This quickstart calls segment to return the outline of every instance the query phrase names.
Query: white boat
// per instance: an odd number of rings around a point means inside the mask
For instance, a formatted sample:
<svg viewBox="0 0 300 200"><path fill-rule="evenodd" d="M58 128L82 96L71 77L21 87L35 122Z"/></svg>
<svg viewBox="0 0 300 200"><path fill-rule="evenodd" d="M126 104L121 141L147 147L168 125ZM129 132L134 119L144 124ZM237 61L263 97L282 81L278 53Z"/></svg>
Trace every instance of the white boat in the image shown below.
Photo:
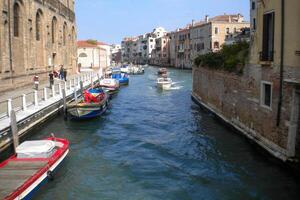
<svg viewBox="0 0 300 200"><path fill-rule="evenodd" d="M100 82L100 87L112 88L117 89L119 88L119 83L116 79L108 78L106 79L102 79Z"/></svg>
<svg viewBox="0 0 300 200"><path fill-rule="evenodd" d="M172 85L172 81L171 78L158 78L157 81L157 87L161 89L166 90L170 89Z"/></svg>

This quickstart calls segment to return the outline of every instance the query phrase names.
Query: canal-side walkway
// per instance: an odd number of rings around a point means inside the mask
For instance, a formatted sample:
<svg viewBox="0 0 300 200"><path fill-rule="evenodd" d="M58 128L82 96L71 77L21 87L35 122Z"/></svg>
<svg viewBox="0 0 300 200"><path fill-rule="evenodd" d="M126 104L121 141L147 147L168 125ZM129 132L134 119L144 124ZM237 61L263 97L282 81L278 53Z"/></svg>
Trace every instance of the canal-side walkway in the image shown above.
<svg viewBox="0 0 300 200"><path fill-rule="evenodd" d="M74 76L70 77L68 81L57 80L54 85L50 89L48 84L41 85L39 90L33 90L31 86L15 91L8 92L1 96L0 105L0 152L10 145L12 140L10 132L10 114L13 109L16 113L17 123L19 131L19 135L22 136L29 130L38 124L44 121L49 117L62 108L63 91L65 91L67 101L68 100L72 100L75 94L79 95L80 85L82 81L83 89L91 85L91 83L96 81L100 78L97 74L89 72Z"/></svg>

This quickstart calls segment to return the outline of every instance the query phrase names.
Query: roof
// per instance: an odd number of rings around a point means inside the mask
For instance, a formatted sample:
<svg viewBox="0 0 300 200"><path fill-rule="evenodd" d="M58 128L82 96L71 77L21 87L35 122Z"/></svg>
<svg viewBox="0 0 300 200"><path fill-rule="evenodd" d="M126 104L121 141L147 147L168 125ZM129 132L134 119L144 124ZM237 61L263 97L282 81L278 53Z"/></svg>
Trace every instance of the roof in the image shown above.
<svg viewBox="0 0 300 200"><path fill-rule="evenodd" d="M109 45L103 42L99 41L96 42L96 44L91 43L91 42L86 41L88 40L79 40L81 41L77 41L77 47L86 48L95 48L99 46L105 45L109 46Z"/></svg>
<svg viewBox="0 0 300 200"><path fill-rule="evenodd" d="M86 41L77 41L77 47L81 48L79 47L84 48L95 48L99 47L95 44L92 44Z"/></svg>
<svg viewBox="0 0 300 200"><path fill-rule="evenodd" d="M223 14L225 15L222 15L216 16L210 19L209 21L214 22L242 22L240 21L243 17L243 16L239 14L231 15Z"/></svg>

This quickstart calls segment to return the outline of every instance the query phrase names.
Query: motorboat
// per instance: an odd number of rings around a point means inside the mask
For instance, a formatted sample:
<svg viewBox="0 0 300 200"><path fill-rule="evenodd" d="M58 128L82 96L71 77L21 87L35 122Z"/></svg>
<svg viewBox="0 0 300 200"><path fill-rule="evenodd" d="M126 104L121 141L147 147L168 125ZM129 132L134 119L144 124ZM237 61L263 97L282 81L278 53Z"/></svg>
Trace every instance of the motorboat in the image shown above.
<svg viewBox="0 0 300 200"><path fill-rule="evenodd" d="M165 68L159 68L158 72L158 76L159 75L167 74L167 69Z"/></svg>
<svg viewBox="0 0 300 200"><path fill-rule="evenodd" d="M110 78L104 79L100 80L100 83L94 87L101 87L105 90L111 95L115 94L119 92L119 81L115 79Z"/></svg>
<svg viewBox="0 0 300 200"><path fill-rule="evenodd" d="M121 72L120 68L114 68L112 72L111 78L117 80L119 83L119 85L128 85L129 83L129 77L127 73L125 73Z"/></svg>
<svg viewBox="0 0 300 200"><path fill-rule="evenodd" d="M170 78L166 78L166 77L164 78L158 78L157 81L157 87L161 89L166 90L170 89L172 85L172 79Z"/></svg>
<svg viewBox="0 0 300 200"><path fill-rule="evenodd" d="M54 135L43 140L30 141L26 141L16 147L16 152L14 155L0 163L0 199L10 200L23 199L31 199L36 191L39 190L42 185L53 179L56 172L69 152L69 142L67 139L57 138Z"/></svg>
<svg viewBox="0 0 300 200"><path fill-rule="evenodd" d="M102 89L100 88L91 88L85 91L84 92L83 97L79 100L71 102L72 103L67 104L67 111L71 118L76 119L88 119L100 116L104 113L105 113L108 107L109 103L109 94Z"/></svg>

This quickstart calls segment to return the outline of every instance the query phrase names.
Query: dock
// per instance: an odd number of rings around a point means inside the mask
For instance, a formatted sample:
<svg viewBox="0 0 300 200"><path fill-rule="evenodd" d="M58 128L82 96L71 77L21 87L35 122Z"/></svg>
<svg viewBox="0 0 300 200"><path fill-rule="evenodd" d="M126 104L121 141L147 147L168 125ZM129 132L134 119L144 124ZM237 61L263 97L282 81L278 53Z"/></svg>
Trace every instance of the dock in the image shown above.
<svg viewBox="0 0 300 200"><path fill-rule="evenodd" d="M38 125L44 122L63 108L64 104L63 95L65 92L65 99L67 102L73 100L75 96L81 96L81 88L85 89L98 82L100 78L98 74L93 72L89 72L78 75L66 82L62 81L52 86L52 88L46 87L38 91L34 90L27 94L18 94L4 101L0 102L1 107L6 109L0 112L0 152L1 152L8 148L13 143L10 125L10 113L13 109L16 113L16 118L19 137L21 138L24 136L31 130Z"/></svg>

